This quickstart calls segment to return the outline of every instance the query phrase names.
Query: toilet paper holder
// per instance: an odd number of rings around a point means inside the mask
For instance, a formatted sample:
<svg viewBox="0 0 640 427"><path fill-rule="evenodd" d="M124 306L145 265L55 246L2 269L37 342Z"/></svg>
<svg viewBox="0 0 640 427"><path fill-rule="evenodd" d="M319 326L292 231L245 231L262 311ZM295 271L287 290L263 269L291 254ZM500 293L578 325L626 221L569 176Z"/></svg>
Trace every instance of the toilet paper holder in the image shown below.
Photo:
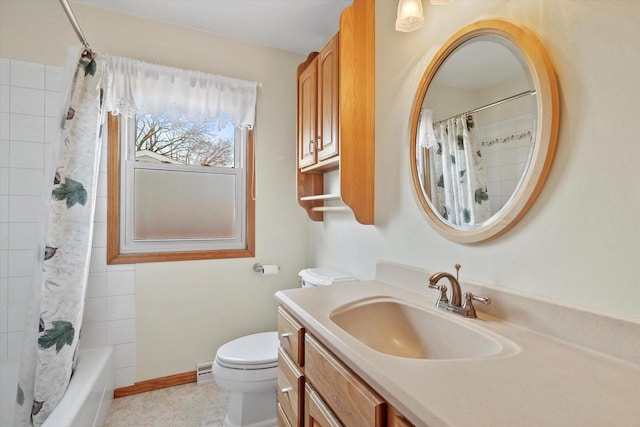
<svg viewBox="0 0 640 427"><path fill-rule="evenodd" d="M279 271L280 269L278 265L264 265L264 266L260 263L254 263L253 266L253 270L258 273L267 274L275 274L272 272L276 271Z"/></svg>

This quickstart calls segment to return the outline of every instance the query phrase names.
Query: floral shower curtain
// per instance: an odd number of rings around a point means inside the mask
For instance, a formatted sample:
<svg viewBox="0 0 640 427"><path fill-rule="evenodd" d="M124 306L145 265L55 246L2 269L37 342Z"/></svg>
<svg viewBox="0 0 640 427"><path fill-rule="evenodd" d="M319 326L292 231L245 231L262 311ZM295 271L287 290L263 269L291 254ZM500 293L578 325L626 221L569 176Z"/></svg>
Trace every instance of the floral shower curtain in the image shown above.
<svg viewBox="0 0 640 427"><path fill-rule="evenodd" d="M103 80L105 66L103 56L84 50L77 64L61 125L57 165L49 188L46 218L38 265L34 274L34 283L24 333L24 340L17 394L16 426L41 425L57 405L65 392L72 374L83 314L85 293L90 261L103 116Z"/></svg>
<svg viewBox="0 0 640 427"><path fill-rule="evenodd" d="M461 226L470 226L481 223L490 217L489 203L487 189L487 179L482 160L482 154L473 135L474 124L472 115L466 114L434 124L434 133L436 144L432 146L430 155L432 167L431 175L432 189L432 202L442 217L450 223Z"/></svg>

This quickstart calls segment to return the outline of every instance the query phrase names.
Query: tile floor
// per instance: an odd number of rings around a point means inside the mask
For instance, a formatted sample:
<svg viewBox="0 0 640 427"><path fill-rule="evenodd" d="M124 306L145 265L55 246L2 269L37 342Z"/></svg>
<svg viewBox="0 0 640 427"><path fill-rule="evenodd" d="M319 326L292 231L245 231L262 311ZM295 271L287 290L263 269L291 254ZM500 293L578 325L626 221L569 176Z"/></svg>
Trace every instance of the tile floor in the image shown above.
<svg viewBox="0 0 640 427"><path fill-rule="evenodd" d="M226 412L228 397L227 392L221 389L214 383L199 386L194 383L182 385L115 399L104 427L197 427L208 426L215 427L222 426L222 422Z"/></svg>

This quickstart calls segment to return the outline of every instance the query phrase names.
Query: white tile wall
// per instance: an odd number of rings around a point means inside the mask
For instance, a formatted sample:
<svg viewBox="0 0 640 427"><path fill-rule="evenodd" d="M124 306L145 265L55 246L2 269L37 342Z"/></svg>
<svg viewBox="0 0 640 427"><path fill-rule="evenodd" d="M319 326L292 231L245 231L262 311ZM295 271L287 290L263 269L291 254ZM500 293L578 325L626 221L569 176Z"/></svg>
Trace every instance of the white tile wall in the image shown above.
<svg viewBox="0 0 640 427"><path fill-rule="evenodd" d="M515 140L481 147L487 173L487 183L491 213L495 214L508 200L518 184L527 162L532 144L533 139ZM476 134L480 141L489 141L532 129L530 114L501 121L500 122L478 127Z"/></svg>
<svg viewBox="0 0 640 427"><path fill-rule="evenodd" d="M58 67L8 59L0 57L0 362L19 359L21 350L25 311L28 301L39 224L42 214L40 195L46 163L51 161L53 143L56 139L61 97L62 68ZM86 295L85 311L81 334L82 347L92 347L109 344L115 346L117 387L132 385L135 380L135 271L133 265L106 266L106 142L103 147L96 207L92 255Z"/></svg>

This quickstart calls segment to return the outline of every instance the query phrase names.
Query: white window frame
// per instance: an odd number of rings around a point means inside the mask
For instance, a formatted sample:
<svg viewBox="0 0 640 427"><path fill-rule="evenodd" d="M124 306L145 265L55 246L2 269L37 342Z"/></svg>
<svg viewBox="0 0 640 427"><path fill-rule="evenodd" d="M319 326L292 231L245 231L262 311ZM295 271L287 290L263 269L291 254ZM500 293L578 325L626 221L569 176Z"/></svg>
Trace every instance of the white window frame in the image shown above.
<svg viewBox="0 0 640 427"><path fill-rule="evenodd" d="M234 146L234 167L230 168L143 162L135 160L135 143L136 127L135 118L122 120L121 131L121 140L122 158L121 179L123 190L121 194L121 216L124 220L120 238L122 254L132 253L198 251L225 250L244 249L246 245L246 149L246 132L236 128ZM135 169L142 169L163 171L178 171L188 173L198 173L231 175L235 176L235 217L234 238L170 239L156 239L142 240L133 238L135 173Z"/></svg>

